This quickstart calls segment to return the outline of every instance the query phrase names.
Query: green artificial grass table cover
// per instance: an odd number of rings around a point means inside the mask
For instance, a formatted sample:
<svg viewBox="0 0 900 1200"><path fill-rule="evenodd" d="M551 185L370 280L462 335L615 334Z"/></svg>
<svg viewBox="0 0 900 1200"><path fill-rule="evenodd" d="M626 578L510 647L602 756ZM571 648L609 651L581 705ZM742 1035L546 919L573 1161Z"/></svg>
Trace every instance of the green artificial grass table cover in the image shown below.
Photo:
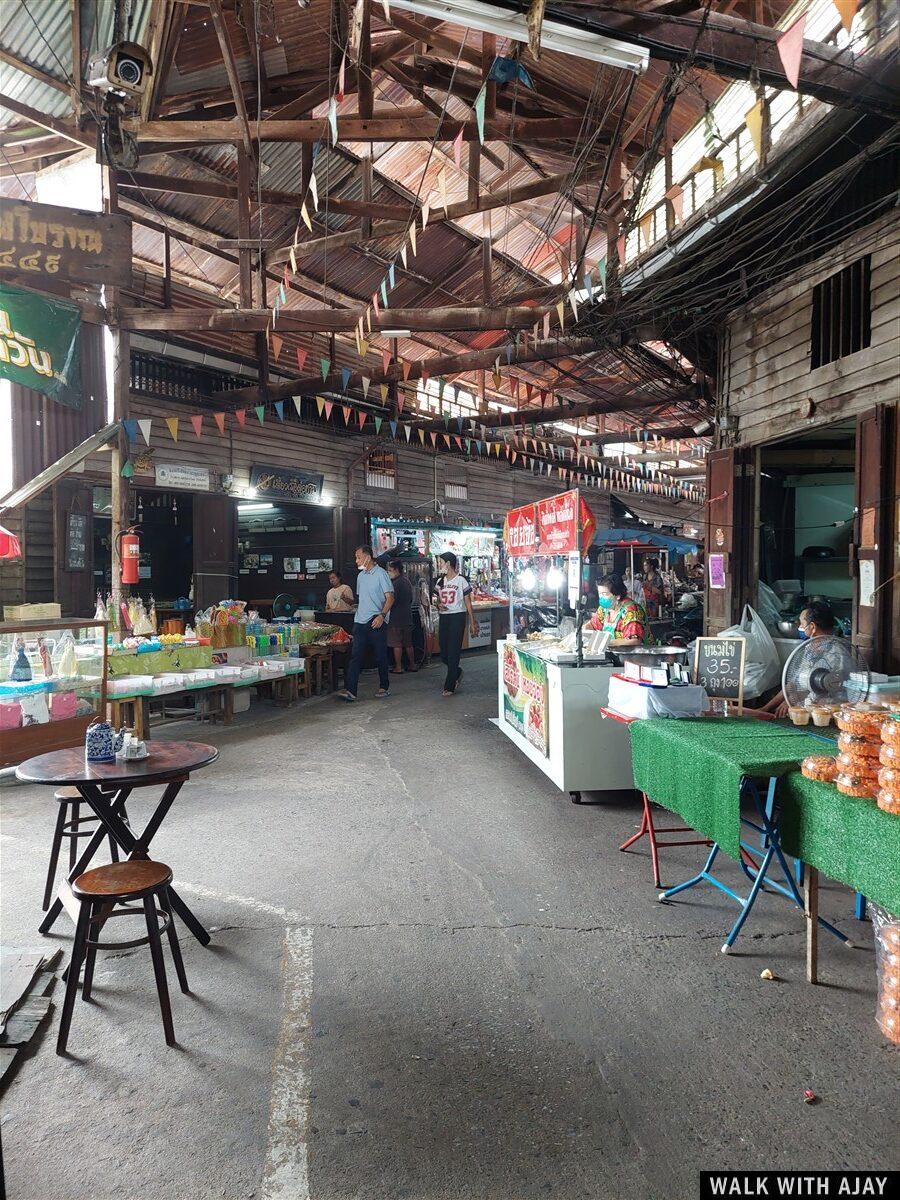
<svg viewBox="0 0 900 1200"><path fill-rule="evenodd" d="M780 786L782 810L781 831L783 847L787 853L820 870L830 878L844 884L900 916L900 816L880 810L873 800L843 795L833 784L807 779L798 771L786 775Z"/></svg>
<svg viewBox="0 0 900 1200"><path fill-rule="evenodd" d="M159 650L145 653L113 653L108 656L108 673L110 677L119 677L131 675L152 675L213 667L212 657L213 651L211 646L173 644Z"/></svg>
<svg viewBox="0 0 900 1200"><path fill-rule="evenodd" d="M649 798L681 816L687 825L717 842L725 852L735 859L739 858L740 826L740 783L743 776L769 778L795 771L799 762L808 755L835 753L835 743L799 730L792 725L746 718L680 719L657 718L632 722L630 727L635 787L646 793Z"/></svg>

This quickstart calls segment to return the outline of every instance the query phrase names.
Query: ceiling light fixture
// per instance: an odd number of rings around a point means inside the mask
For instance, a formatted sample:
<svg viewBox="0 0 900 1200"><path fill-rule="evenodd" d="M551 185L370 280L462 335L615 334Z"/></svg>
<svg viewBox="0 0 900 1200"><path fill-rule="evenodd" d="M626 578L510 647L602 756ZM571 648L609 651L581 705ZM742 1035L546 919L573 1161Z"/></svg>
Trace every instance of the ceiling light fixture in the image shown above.
<svg viewBox="0 0 900 1200"><path fill-rule="evenodd" d="M525 13L499 7L476 0L391 0L396 8L527 44L529 39ZM648 69L649 51L587 30L544 18L541 31L542 48L642 74Z"/></svg>

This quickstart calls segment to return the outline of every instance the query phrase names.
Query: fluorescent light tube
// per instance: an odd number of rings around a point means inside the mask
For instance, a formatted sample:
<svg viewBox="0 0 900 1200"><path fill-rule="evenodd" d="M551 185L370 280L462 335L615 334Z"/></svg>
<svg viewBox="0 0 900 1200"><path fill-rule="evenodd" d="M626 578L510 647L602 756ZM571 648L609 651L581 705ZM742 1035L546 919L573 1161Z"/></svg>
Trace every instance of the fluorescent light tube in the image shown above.
<svg viewBox="0 0 900 1200"><path fill-rule="evenodd" d="M641 74L646 71L649 63L649 51L603 35L545 18L542 25L541 44L543 48ZM475 0L391 0L396 8L528 44L528 30L525 15Z"/></svg>

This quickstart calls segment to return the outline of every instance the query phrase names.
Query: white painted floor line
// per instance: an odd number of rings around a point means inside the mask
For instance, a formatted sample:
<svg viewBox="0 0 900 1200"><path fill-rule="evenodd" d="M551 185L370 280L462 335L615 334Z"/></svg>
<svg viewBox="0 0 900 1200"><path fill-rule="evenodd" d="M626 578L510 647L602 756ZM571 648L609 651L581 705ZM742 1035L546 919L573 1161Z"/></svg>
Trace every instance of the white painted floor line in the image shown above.
<svg viewBox="0 0 900 1200"><path fill-rule="evenodd" d="M312 952L312 932L308 927L286 929L282 965L283 987L283 1012L281 1032L273 1063L272 1091L266 1155L260 1200L309 1200L308 1157L307 1142L310 1104L309 1037L311 1018Z"/></svg>

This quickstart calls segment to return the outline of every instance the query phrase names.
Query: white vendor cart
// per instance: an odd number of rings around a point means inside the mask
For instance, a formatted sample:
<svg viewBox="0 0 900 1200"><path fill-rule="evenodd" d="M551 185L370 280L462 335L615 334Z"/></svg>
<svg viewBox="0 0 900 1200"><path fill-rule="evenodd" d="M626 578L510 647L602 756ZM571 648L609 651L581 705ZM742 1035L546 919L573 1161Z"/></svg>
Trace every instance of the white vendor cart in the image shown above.
<svg viewBox="0 0 900 1200"><path fill-rule="evenodd" d="M540 581L545 593L547 582L568 583L569 604L576 611L577 649L570 655L511 636L498 643L498 727L559 789L569 792L572 802L581 803L583 791L615 791L633 788L628 727L601 718L601 709L607 706L610 677L620 668L584 653L582 642L583 605L582 558L593 537L596 522L577 489L509 512L503 533L509 562L510 630L515 630L516 580Z"/></svg>

